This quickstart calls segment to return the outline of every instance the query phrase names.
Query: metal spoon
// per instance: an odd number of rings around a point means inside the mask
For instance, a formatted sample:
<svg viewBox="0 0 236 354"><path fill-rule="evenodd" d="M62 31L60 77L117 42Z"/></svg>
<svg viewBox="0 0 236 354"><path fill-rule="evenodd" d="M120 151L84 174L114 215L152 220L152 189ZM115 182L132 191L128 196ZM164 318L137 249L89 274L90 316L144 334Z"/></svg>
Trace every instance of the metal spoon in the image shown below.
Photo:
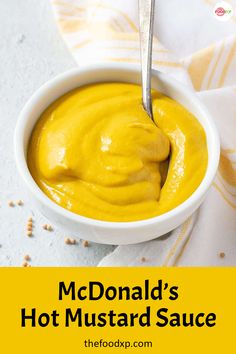
<svg viewBox="0 0 236 354"><path fill-rule="evenodd" d="M155 0L139 0L139 20L140 24L139 33L140 39L141 61L141 65L142 87L142 103L145 110L151 119L153 120L152 102L151 91L151 77L152 55L153 29Z"/></svg>

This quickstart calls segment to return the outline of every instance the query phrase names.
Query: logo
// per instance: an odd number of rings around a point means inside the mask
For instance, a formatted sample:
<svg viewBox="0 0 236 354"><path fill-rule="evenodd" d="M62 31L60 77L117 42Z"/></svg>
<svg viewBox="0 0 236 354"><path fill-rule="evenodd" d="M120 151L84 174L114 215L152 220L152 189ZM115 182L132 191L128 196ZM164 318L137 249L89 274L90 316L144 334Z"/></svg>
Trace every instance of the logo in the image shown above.
<svg viewBox="0 0 236 354"><path fill-rule="evenodd" d="M224 8L220 7L218 7L215 11L216 15L219 16L223 16L226 12L226 10Z"/></svg>
<svg viewBox="0 0 236 354"><path fill-rule="evenodd" d="M229 20L232 16L233 15L233 11L232 7L229 3L225 1L221 1L216 4L213 10L214 15L217 20L221 21L225 21Z"/></svg>

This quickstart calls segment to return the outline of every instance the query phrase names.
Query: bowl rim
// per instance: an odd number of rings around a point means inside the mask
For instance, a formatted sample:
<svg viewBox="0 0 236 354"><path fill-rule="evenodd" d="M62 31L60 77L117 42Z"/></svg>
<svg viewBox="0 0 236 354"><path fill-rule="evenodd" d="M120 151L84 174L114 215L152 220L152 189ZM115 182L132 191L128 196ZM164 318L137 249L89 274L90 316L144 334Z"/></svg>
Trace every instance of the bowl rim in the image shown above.
<svg viewBox="0 0 236 354"><path fill-rule="evenodd" d="M213 153L209 156L209 145L208 148L208 163L205 175L197 189L183 202L166 213L150 218L142 220L121 222L117 221L110 221L98 220L77 214L66 209L57 204L53 201L42 191L34 180L29 170L25 156L24 149L24 133L28 123L30 114L37 102L44 95L46 91L54 89L64 81L80 74L85 74L90 71L107 70L118 70L136 73L140 73L140 67L138 64L118 63L99 64L87 65L80 68L74 68L60 74L43 84L28 100L21 111L16 125L14 137L14 150L17 168L21 176L31 192L36 198L39 201L57 214L68 219L73 222L102 228L115 229L126 229L156 224L157 225L167 221L185 212L190 207L202 198L209 188L216 174L219 161L220 151L220 142L218 132L211 116L205 106L197 96L195 92L188 87L166 74L153 69L152 75L166 82L176 89L182 92L185 97L190 99L194 105L198 107L207 123L207 130L205 125L203 129L210 137L212 142L211 145L215 147L212 149Z"/></svg>

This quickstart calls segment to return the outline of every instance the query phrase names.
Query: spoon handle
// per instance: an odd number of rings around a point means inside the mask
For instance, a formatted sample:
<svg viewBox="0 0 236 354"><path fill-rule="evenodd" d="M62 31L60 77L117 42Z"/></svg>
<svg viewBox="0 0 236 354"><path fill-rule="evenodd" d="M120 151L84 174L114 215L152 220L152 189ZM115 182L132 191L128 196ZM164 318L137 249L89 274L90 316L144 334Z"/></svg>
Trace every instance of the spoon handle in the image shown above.
<svg viewBox="0 0 236 354"><path fill-rule="evenodd" d="M154 15L155 0L139 0L139 17L140 27L139 31L140 35L141 64L142 82L142 94L143 106L150 118L153 119L152 108L151 85L151 77L152 55L153 29Z"/></svg>

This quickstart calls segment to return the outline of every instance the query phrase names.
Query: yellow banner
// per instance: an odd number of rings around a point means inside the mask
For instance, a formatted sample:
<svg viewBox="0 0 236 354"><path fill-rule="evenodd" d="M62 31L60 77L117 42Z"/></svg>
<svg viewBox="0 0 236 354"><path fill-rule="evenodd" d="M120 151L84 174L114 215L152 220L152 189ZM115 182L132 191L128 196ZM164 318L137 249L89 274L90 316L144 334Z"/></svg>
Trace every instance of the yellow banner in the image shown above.
<svg viewBox="0 0 236 354"><path fill-rule="evenodd" d="M235 303L236 285L236 268L21 268L1 268L0 314L0 352L8 354L15 353L107 353L125 352L130 353L219 353L233 353L234 344L236 309Z"/></svg>

